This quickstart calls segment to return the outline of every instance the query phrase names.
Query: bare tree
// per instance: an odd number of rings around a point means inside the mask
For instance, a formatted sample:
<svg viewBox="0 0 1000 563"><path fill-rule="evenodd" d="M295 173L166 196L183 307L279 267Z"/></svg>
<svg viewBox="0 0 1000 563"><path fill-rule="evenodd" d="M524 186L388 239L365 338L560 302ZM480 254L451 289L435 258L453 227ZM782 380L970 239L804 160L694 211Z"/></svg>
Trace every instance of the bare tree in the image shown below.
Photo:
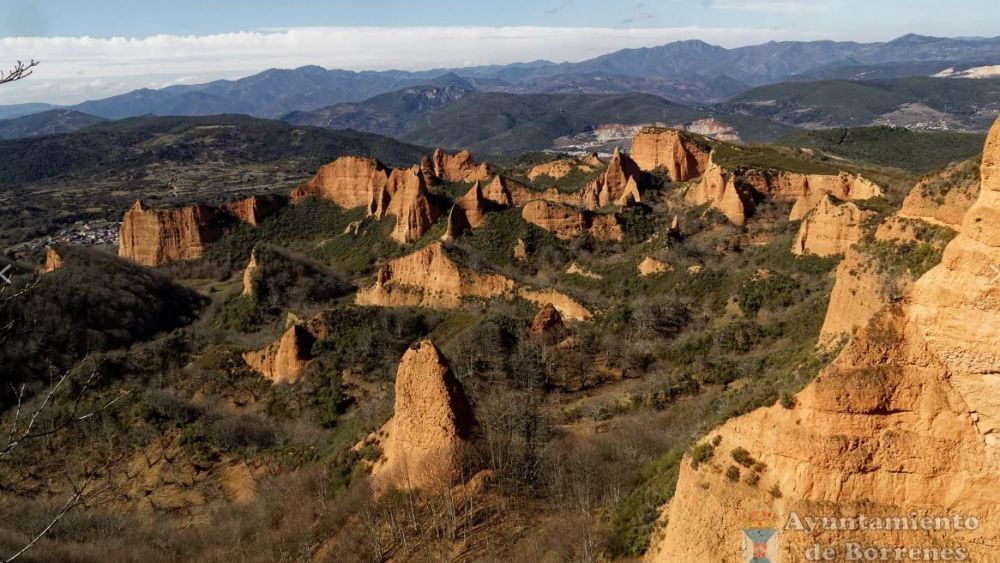
<svg viewBox="0 0 1000 563"><path fill-rule="evenodd" d="M32 60L27 63L19 60L13 68L7 72L0 71L0 85L21 80L33 74L33 69L40 63L32 59Z"/></svg>

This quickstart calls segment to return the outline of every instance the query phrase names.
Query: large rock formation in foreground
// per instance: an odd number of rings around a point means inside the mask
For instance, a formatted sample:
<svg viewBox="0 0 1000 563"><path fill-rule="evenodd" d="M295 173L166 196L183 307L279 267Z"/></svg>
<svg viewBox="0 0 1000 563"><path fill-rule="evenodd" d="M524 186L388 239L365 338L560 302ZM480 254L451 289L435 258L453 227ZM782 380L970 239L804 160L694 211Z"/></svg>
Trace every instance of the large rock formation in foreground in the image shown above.
<svg viewBox="0 0 1000 563"><path fill-rule="evenodd" d="M395 400L393 416L377 434L385 436L381 444L383 457L373 468L371 475L376 491L413 489L434 490L445 489L462 479L463 463L467 446L473 438L476 425L475 417L460 383L435 345L429 340L414 344L404 355L400 362L395 381Z"/></svg>
<svg viewBox="0 0 1000 563"><path fill-rule="evenodd" d="M710 147L697 141L691 136L675 130L655 127L641 129L632 141L631 156L641 169L648 172L662 167L673 181L687 181L702 176L708 165Z"/></svg>
<svg viewBox="0 0 1000 563"><path fill-rule="evenodd" d="M197 205L174 209L149 209L138 200L124 216L120 232L119 256L147 266L157 266L170 262L182 260L192 260L200 258L209 244L218 240L223 234L219 213L215 208L203 205Z"/></svg>
<svg viewBox="0 0 1000 563"><path fill-rule="evenodd" d="M564 204L554 203L544 200L534 200L523 207L522 214L524 220L541 228L552 232L558 237L565 240L577 238L586 234L598 240L620 241L624 239L624 232L615 214L602 214L580 209Z"/></svg>
<svg viewBox="0 0 1000 563"><path fill-rule="evenodd" d="M570 298L555 291L537 291L526 288L519 288L515 281L501 274L477 271L461 265L449 255L442 243L436 242L406 256L390 261L380 269L372 286L358 291L355 301L360 305L390 307L422 307L436 309L457 309L463 307L470 299L485 300L496 298L510 299L517 296L542 306L552 302L566 319L583 320L591 316L588 311Z"/></svg>
<svg viewBox="0 0 1000 563"><path fill-rule="evenodd" d="M956 228L960 225L965 214L977 199L980 185L977 163L970 160L949 167L942 171L921 179L905 199L899 214L902 217L922 219L933 224L944 225Z"/></svg>
<svg viewBox="0 0 1000 563"><path fill-rule="evenodd" d="M743 225L755 209L758 201L769 199L794 203L789 220L801 220L829 194L840 200L863 200L883 195L881 188L876 184L860 176L845 172L834 175L814 174L803 174L777 170L740 169L730 170L715 162L714 153L701 180L686 193L686 202L697 205L707 203L721 212L734 224Z"/></svg>
<svg viewBox="0 0 1000 563"><path fill-rule="evenodd" d="M273 383L285 383L292 384L296 383L307 366L311 356L311 349L315 338L303 327L296 324L287 329L281 338L272 344L260 350L245 352L243 358L249 367Z"/></svg>
<svg viewBox="0 0 1000 563"><path fill-rule="evenodd" d="M395 216L396 224L391 234L392 239L401 244L405 244L417 241L428 232L443 212L433 202L424 180L417 167L406 170L394 170L390 182L396 186L386 210L387 214Z"/></svg>
<svg viewBox="0 0 1000 563"><path fill-rule="evenodd" d="M846 560L852 543L888 548L892 560L894 548L915 549L923 560L948 560L995 561L1000 538L1000 380L1000 290L992 266L1000 261L1000 120L991 131L982 162L982 188L976 204L966 214L957 237L948 244L941 263L918 280L906 300L871 324L817 379L796 396L793 408L773 406L733 419L710 434L720 436L713 460L693 468L690 456L683 460L676 492L667 509L668 525L648 556L653 561L741 561L740 547L749 512L767 509L775 513L780 528L805 517L890 517L909 522L911 515L960 521L965 529L938 531L819 530L814 533L784 529L779 535L781 561L806 560L806 549L817 543L837 549L837 560ZM726 477L727 466L736 464L727 454L738 447L763 465L756 470L743 468L742 473L754 472L759 482L733 481Z"/></svg>
<svg viewBox="0 0 1000 563"><path fill-rule="evenodd" d="M829 195L825 195L818 206L806 216L801 225L797 236L793 244L792 252L797 255L808 254L823 256L829 256L846 253L847 250L861 239L864 233L865 221L874 214L862 210L853 203L834 201Z"/></svg>

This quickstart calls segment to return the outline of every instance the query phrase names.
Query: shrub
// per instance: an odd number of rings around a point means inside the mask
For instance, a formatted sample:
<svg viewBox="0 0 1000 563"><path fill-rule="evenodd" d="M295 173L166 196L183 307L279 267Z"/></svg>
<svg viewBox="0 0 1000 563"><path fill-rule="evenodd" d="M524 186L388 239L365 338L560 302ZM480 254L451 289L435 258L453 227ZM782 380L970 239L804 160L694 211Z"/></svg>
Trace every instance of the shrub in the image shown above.
<svg viewBox="0 0 1000 563"><path fill-rule="evenodd" d="M725 474L727 479L732 482L738 482L740 478L740 470L736 466L730 465L727 469Z"/></svg>
<svg viewBox="0 0 1000 563"><path fill-rule="evenodd" d="M253 415L241 414L220 419L211 424L207 433L209 440L223 451L234 450L253 450L263 449L273 446L277 440L277 433L269 421Z"/></svg>
<svg viewBox="0 0 1000 563"><path fill-rule="evenodd" d="M783 495L777 483L775 483L768 492L773 498L778 499L782 498Z"/></svg>
<svg viewBox="0 0 1000 563"><path fill-rule="evenodd" d="M731 451L731 458L739 464L745 467L751 467L755 461L747 450L741 447L737 447Z"/></svg>
<svg viewBox="0 0 1000 563"><path fill-rule="evenodd" d="M706 462L714 456L715 445L705 443L701 443L693 447L691 453L692 460L691 461L691 465L693 469L697 469L701 464Z"/></svg>
<svg viewBox="0 0 1000 563"><path fill-rule="evenodd" d="M759 483L760 477L757 473L749 472L744 479L744 480L748 485L755 486Z"/></svg>

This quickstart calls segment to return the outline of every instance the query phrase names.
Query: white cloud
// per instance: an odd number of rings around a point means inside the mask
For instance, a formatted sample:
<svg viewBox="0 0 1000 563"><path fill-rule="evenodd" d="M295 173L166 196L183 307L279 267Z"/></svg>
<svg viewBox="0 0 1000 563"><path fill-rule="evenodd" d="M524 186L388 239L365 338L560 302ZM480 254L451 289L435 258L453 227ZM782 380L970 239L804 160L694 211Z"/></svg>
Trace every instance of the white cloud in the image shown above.
<svg viewBox="0 0 1000 563"><path fill-rule="evenodd" d="M811 1L803 0L702 0L702 4L707 7L723 10L795 14L820 12L828 8L829 3L823 0L815 0Z"/></svg>
<svg viewBox="0 0 1000 563"><path fill-rule="evenodd" d="M270 68L291 68L309 64L353 70L422 69L508 63L542 58L557 61L580 61L623 48L653 46L677 40L696 38L730 47L764 42L773 39L817 39L817 33L806 30L693 27L657 28L580 28L528 26L522 27L335 27L253 31L201 36L160 35L143 38L42 37L0 39L0 52L10 59L39 59L42 63L30 79L0 88L0 104L42 101L54 103L71 103L123 93L135 88L155 87L245 76Z"/></svg>

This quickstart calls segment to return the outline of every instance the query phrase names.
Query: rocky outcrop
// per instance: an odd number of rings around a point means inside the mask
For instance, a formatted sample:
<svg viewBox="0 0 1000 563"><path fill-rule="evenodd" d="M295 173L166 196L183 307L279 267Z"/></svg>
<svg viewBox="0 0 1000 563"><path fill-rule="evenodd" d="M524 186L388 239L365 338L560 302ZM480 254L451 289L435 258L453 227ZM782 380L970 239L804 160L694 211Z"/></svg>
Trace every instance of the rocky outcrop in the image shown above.
<svg viewBox="0 0 1000 563"><path fill-rule="evenodd" d="M251 256L246 267L245 267L242 280L242 296L248 296L252 297L254 294L254 283L260 269L258 261L257 252L256 248L252 250Z"/></svg>
<svg viewBox="0 0 1000 563"><path fill-rule="evenodd" d="M527 288L520 288L517 293L519 297L540 307L543 307L550 304L557 309L564 320L571 321L589 321L592 317L592 313L582 305L566 295L553 289L539 290L535 290Z"/></svg>
<svg viewBox="0 0 1000 563"><path fill-rule="evenodd" d="M460 383L435 345L427 339L411 347L401 359L395 381L395 399L393 416L378 434L386 436L381 445L383 457L373 468L371 476L376 491L416 489L431 490L445 489L461 480L466 448L473 439L477 424L473 412Z"/></svg>
<svg viewBox="0 0 1000 563"><path fill-rule="evenodd" d="M477 165L469 151L464 150L452 155L438 148L434 152L430 163L435 177L448 182L461 182L488 181L492 175L489 165L485 163Z"/></svg>
<svg viewBox="0 0 1000 563"><path fill-rule="evenodd" d="M175 209L150 209L146 207L138 200L124 216L120 232L119 256L147 266L157 266L173 261L199 259L209 244L221 238L224 232L217 209L203 205L197 205Z"/></svg>
<svg viewBox="0 0 1000 563"><path fill-rule="evenodd" d="M486 300L496 298L511 299L518 296L541 307L551 302L567 320L588 320L591 316L590 312L569 297L553 290L537 291L517 286L515 281L501 274L477 271L460 265L456 259L449 255L442 243L436 242L409 255L390 261L380 269L372 286L361 290L356 295L356 303L360 305L387 307L422 307L436 309L459 309L466 305L470 299Z"/></svg>
<svg viewBox="0 0 1000 563"><path fill-rule="evenodd" d="M687 181L702 176L708 166L710 147L697 141L691 136L675 130L653 127L642 129L633 140L631 148L631 156L640 169L648 172L662 167L672 181Z"/></svg>
<svg viewBox="0 0 1000 563"><path fill-rule="evenodd" d="M561 179L575 170L585 173L592 173L599 169L604 163L593 153L584 157L565 157L537 165L531 168L526 175L533 183L544 176L555 180Z"/></svg>
<svg viewBox="0 0 1000 563"><path fill-rule="evenodd" d="M415 242L428 232L441 215L441 210L432 202L424 181L417 166L407 170L394 170L387 185L392 187L389 204L385 209L387 214L395 216L396 224L390 235L392 239L401 244L405 244Z"/></svg>
<svg viewBox="0 0 1000 563"><path fill-rule="evenodd" d="M666 264L651 257L647 256L638 266L639 276L646 277L654 276L665 272L669 270L669 266Z"/></svg>
<svg viewBox="0 0 1000 563"><path fill-rule="evenodd" d="M441 243L434 243L414 253L389 262L380 270L372 287L359 291L356 298L357 304L379 306L417 306L431 308L453 309L462 307L464 298L488 299L503 296L515 288L514 281L499 274L483 273L462 267L446 253Z"/></svg>
<svg viewBox="0 0 1000 563"><path fill-rule="evenodd" d="M64 264L63 258L55 248L51 247L46 247L46 255L44 264L42 268L42 273L49 273L61 268Z"/></svg>
<svg viewBox="0 0 1000 563"><path fill-rule="evenodd" d="M837 268L835 281L819 339L820 347L826 347L836 344L843 336L852 334L857 330L863 327L889 302L883 290L889 281L876 268L872 267L865 255L853 248L849 248Z"/></svg>
<svg viewBox="0 0 1000 563"><path fill-rule="evenodd" d="M864 233L865 222L874 213L863 211L851 202L836 202L827 194L815 209L806 216L801 225L797 237L793 243L792 252L797 255L808 254L827 256L845 254L848 249L860 240Z"/></svg>
<svg viewBox="0 0 1000 563"><path fill-rule="evenodd" d="M600 214L576 208L568 205L555 203L544 200L534 200L523 207L522 214L524 220L541 228L554 233L557 237L567 240L579 237L585 234L600 240L620 241L624 239L624 232L615 214Z"/></svg>
<svg viewBox="0 0 1000 563"><path fill-rule="evenodd" d="M278 213L286 205L286 199L278 195L260 195L246 198L235 202L227 203L221 206L222 211L231 215L240 221L255 226L259 225L262 221Z"/></svg>
<svg viewBox="0 0 1000 563"><path fill-rule="evenodd" d="M720 462L692 466L690 456L683 461L676 490L667 510L667 527L648 559L667 561L738 560L747 512L763 508L773 512L782 528L794 513L800 516L893 517L897 519L959 516L964 529L884 531L820 530L813 534L786 530L780 534L780 560L800 561L813 543L839 547L839 559L844 559L844 541L909 549L937 548L939 561L944 548L964 551L966 561L993 561L1000 538L1000 410L1000 387L995 374L1000 372L1000 291L991 265L1000 261L1000 120L993 127L983 156L981 193L964 218L958 236L948 244L941 262L918 280L903 303L869 325L817 379L796 396L792 409L773 405L734 419L717 429ZM724 476L725 453L740 447L761 464L754 484L732 482ZM969 516L976 518L974 530L965 525Z"/></svg>
<svg viewBox="0 0 1000 563"><path fill-rule="evenodd" d="M292 384L296 383L305 369L311 357L311 348L315 339L304 327L296 325L288 328L281 338L276 342L260 350L245 352L242 357L249 367L273 383L283 383Z"/></svg>
<svg viewBox="0 0 1000 563"><path fill-rule="evenodd" d="M834 175L802 174L776 170L762 170L747 168L728 170L716 163L714 157L709 159L707 168L700 182L694 185L686 194L686 200L693 205L708 204L720 211L734 224L743 225L755 209L758 201L769 199L794 203L790 215L790 220L800 220L820 203L827 194L841 200L861 200L882 196L882 190L878 185L860 176L844 172Z"/></svg>
<svg viewBox="0 0 1000 563"><path fill-rule="evenodd" d="M934 224L957 228L968 210L976 200L979 194L980 182L978 170L978 162L970 160L951 166L940 172L921 179L904 200L899 215L908 218L918 218Z"/></svg>
<svg viewBox="0 0 1000 563"><path fill-rule="evenodd" d="M565 273L571 275L575 275L590 279L599 280L603 277L580 266L575 261L566 269Z"/></svg>
<svg viewBox="0 0 1000 563"><path fill-rule="evenodd" d="M390 173L380 162L372 158L356 156L344 156L327 165L322 166L314 177L301 187L292 192L292 201L296 202L307 196L314 195L333 202L342 208L368 207L375 195L380 193L388 181Z"/></svg>
<svg viewBox="0 0 1000 563"><path fill-rule="evenodd" d="M558 310L550 303L544 306L536 315L532 321L530 330L533 338L542 343L548 345L553 345L559 343L569 334Z"/></svg>
<svg viewBox="0 0 1000 563"><path fill-rule="evenodd" d="M602 207L618 202L629 190L629 183L633 183L632 190L638 195L640 186L644 186L645 182L644 174L630 156L623 153L616 147L604 175L596 180L594 186L598 194L598 206Z"/></svg>
<svg viewBox="0 0 1000 563"><path fill-rule="evenodd" d="M457 200L456 204L464 210L466 218L471 228L476 229L481 227L486 224L486 209L487 201L484 195L480 182L477 180L467 193Z"/></svg>
<svg viewBox="0 0 1000 563"><path fill-rule="evenodd" d="M515 203L513 195L510 186L511 181L499 175L498 174L483 192L484 198L500 207L510 207L516 205L523 205L523 203ZM518 185L519 188L527 189L525 187Z"/></svg>

